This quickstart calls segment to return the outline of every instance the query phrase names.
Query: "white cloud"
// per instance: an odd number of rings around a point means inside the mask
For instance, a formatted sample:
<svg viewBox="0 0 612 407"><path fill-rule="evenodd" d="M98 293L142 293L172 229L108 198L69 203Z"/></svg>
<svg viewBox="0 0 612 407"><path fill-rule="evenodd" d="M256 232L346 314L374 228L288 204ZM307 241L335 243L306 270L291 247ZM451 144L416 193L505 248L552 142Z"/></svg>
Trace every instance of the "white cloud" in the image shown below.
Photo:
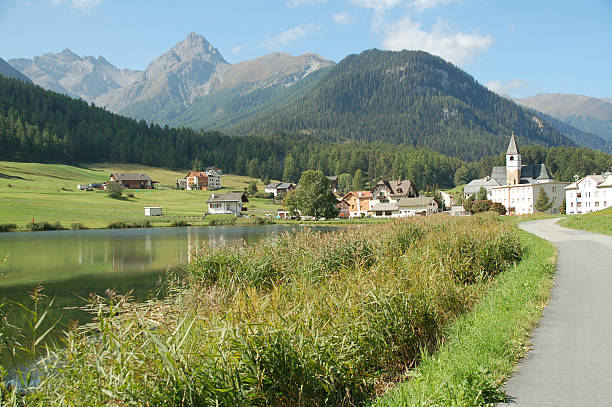
<svg viewBox="0 0 612 407"><path fill-rule="evenodd" d="M494 92L504 96L512 96L518 93L530 93L533 89L532 87L527 81L519 79L514 79L508 82L504 83L499 81L495 81L487 82L485 85L488 89Z"/></svg>
<svg viewBox="0 0 612 407"><path fill-rule="evenodd" d="M235 46L231 49L231 51L234 55L235 54L239 52L246 47L244 46L246 45L241 45L243 44Z"/></svg>
<svg viewBox="0 0 612 407"><path fill-rule="evenodd" d="M410 4L410 5L418 11L421 12L427 9L436 7L439 5L445 5L459 0L412 0Z"/></svg>
<svg viewBox="0 0 612 407"><path fill-rule="evenodd" d="M342 12L342 13L333 14L332 17L333 19L337 24L347 26L351 24L353 20L353 17L347 13L346 12Z"/></svg>
<svg viewBox="0 0 612 407"><path fill-rule="evenodd" d="M91 12L102 0L52 0L53 4L58 5L67 3L74 9L79 10L85 13Z"/></svg>
<svg viewBox="0 0 612 407"><path fill-rule="evenodd" d="M393 8L399 5L405 1L403 0L349 0L354 4L361 7L376 10L374 11L381 12Z"/></svg>
<svg viewBox="0 0 612 407"><path fill-rule="evenodd" d="M274 37L268 38L264 41L263 46L270 48L274 48L283 45L287 45L292 42L298 39L306 36L322 28L320 24L309 23L307 24L302 24L295 27L282 32Z"/></svg>
<svg viewBox="0 0 612 407"><path fill-rule="evenodd" d="M287 0L285 3L288 5L296 7L299 6L306 5L319 4L324 3L328 0Z"/></svg>
<svg viewBox="0 0 612 407"><path fill-rule="evenodd" d="M442 21L438 21L430 32L422 29L420 23L414 21L408 15L385 29L382 47L392 50L415 49L423 50L439 56L458 65L466 64L478 54L487 50L493 42L493 38L487 35L469 34L454 32Z"/></svg>

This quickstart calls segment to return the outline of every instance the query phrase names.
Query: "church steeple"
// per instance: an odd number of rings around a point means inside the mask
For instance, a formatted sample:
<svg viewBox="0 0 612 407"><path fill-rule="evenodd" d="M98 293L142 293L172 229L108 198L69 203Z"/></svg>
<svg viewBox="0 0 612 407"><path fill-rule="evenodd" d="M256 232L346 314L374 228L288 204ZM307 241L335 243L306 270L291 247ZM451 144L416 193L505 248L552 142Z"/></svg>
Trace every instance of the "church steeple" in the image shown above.
<svg viewBox="0 0 612 407"><path fill-rule="evenodd" d="M520 184L521 172L522 165L521 164L521 156L519 153L514 134L513 132L506 155L506 166L507 176L506 185L516 185Z"/></svg>

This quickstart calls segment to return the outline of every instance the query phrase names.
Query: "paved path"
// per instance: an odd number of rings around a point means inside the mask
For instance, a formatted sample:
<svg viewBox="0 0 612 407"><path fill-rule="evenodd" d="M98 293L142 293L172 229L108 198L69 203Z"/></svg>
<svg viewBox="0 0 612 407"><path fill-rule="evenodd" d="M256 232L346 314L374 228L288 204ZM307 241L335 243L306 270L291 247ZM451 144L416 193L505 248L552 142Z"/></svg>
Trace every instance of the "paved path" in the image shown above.
<svg viewBox="0 0 612 407"><path fill-rule="evenodd" d="M519 364L517 372L509 379L505 389L510 398L509 406L612 406L612 237L555 226L556 218L523 223L519 227L552 242L558 249L558 267L550 302L532 336L533 348Z"/></svg>

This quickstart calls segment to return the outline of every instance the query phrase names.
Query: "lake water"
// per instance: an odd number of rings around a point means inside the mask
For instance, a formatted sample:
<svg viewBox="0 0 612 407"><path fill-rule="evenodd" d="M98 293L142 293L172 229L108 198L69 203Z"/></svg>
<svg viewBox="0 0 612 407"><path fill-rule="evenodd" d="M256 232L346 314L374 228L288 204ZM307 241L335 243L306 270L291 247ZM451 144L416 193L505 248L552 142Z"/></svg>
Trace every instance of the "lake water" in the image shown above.
<svg viewBox="0 0 612 407"><path fill-rule="evenodd" d="M77 308L84 306L91 292L102 296L108 288L122 294L132 291L134 298L139 301L164 295L159 288L168 268L179 267L188 263L195 250L237 244L250 244L281 233L297 231L303 227L282 225L265 225L261 226L228 226L66 231L0 233L0 262L6 257L4 264L0 265L0 297L30 306L32 302L28 294L39 284L43 286L47 304L52 297L56 299L47 319L48 324L61 318L60 326L65 326L71 319L81 323L89 321L90 316ZM10 322L20 327L26 326L25 314L13 305L8 308ZM323 231L330 228L316 228Z"/></svg>

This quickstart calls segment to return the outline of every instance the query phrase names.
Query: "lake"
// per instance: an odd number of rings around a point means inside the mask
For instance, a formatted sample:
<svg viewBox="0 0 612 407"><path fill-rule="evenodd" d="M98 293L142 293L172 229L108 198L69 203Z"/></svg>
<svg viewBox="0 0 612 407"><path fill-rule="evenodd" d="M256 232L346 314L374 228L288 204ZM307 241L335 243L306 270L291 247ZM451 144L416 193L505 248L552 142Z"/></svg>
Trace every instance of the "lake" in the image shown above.
<svg viewBox="0 0 612 407"><path fill-rule="evenodd" d="M108 288L122 294L132 291L135 300L140 301L165 295L159 289L168 269L187 264L196 249L220 247L233 244L246 245L285 232L295 232L305 227L299 226L275 225L254 226L179 227L167 228L61 231L0 233L0 262L6 255L6 260L0 267L0 297L31 306L32 300L28 297L35 286L42 285L46 305L52 297L56 300L46 319L47 324L61 318L60 326L65 326L71 319L80 323L88 322L91 317L79 308L85 304L91 292L103 296ZM26 327L25 315L14 304L8 307L9 322L20 327ZM330 227L318 227L314 230L328 231Z"/></svg>

